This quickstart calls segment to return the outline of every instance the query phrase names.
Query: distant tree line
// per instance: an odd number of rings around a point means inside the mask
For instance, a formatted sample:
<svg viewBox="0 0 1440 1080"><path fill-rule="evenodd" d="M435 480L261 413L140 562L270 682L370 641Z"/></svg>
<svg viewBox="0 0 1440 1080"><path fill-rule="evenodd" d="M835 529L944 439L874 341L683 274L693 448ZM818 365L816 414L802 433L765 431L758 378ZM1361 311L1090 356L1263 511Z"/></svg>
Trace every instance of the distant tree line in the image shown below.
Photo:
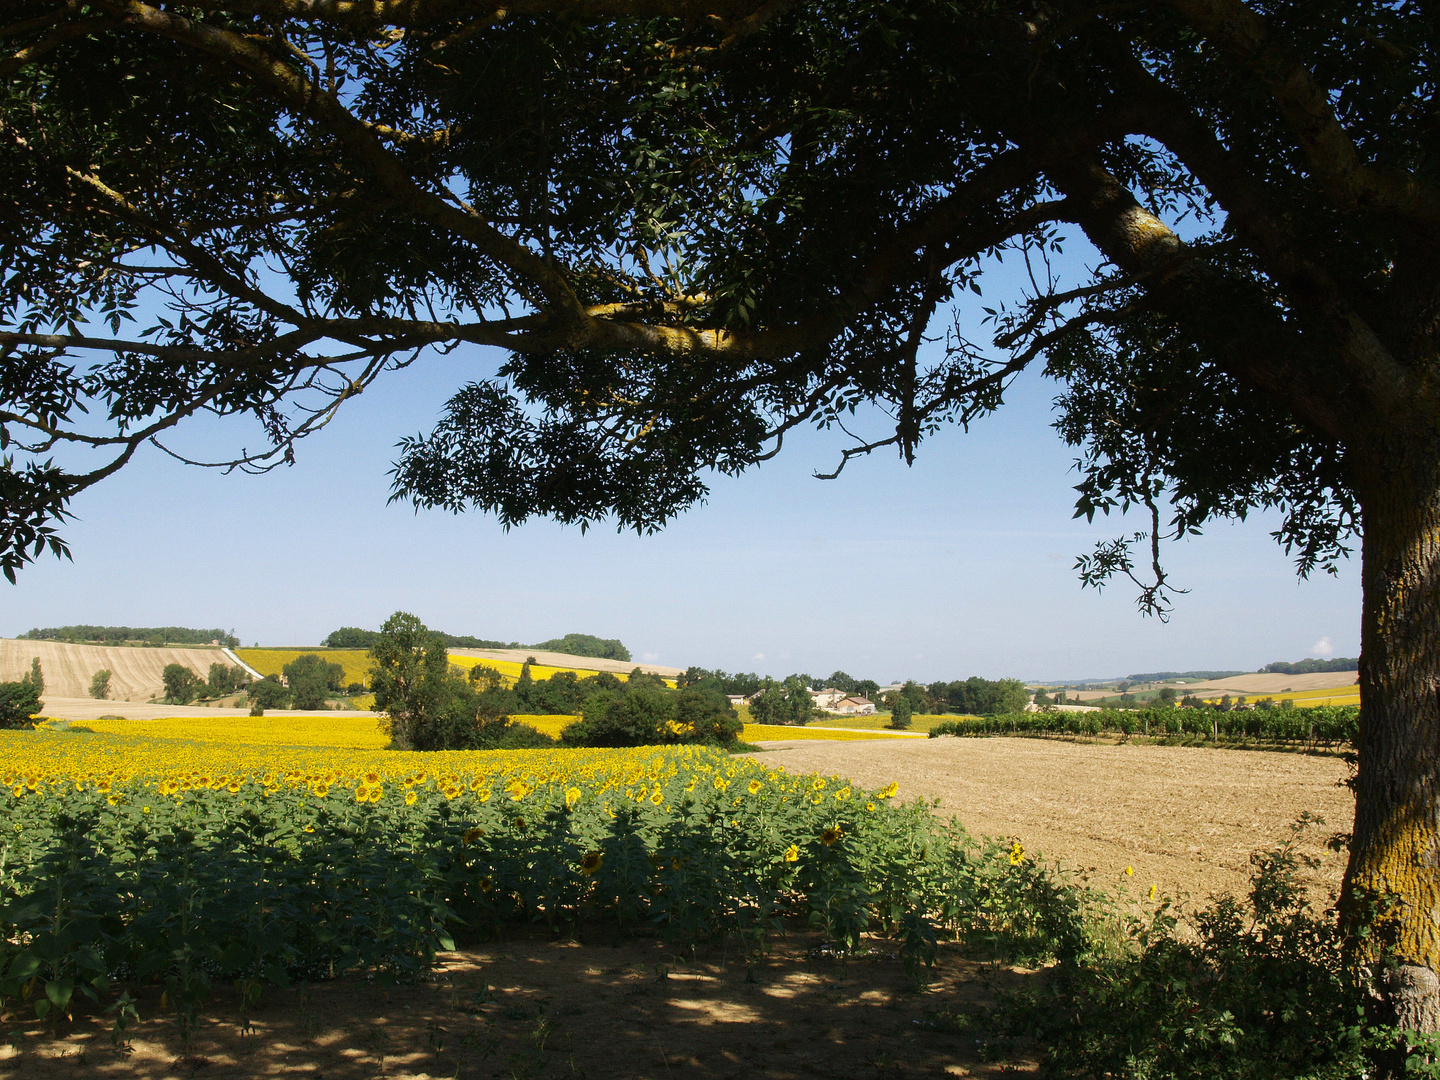
<svg viewBox="0 0 1440 1080"><path fill-rule="evenodd" d="M199 629L180 627L142 628L115 626L77 625L42 629L32 629L20 637L29 640L51 640L72 643L124 644L139 643L156 646L171 645L207 645L212 641L218 641L221 646L233 648L241 644L234 632L220 629Z"/></svg>
<svg viewBox="0 0 1440 1080"><path fill-rule="evenodd" d="M1318 673L1358 671L1358 658L1342 658L1326 659L1310 658L1295 663L1277 662L1271 663L1260 669L1260 673L1274 673L1290 675Z"/></svg>
<svg viewBox="0 0 1440 1080"><path fill-rule="evenodd" d="M370 684L375 696L374 708L387 714L384 723L395 747L422 750L519 747L555 745L554 741L512 717L519 715L578 714L579 719L562 730L560 742L569 746L622 746L696 742L730 745L737 740L743 725L722 692L700 688L670 689L661 678L634 670L627 682L607 673L581 678L573 672L559 672L547 680L534 680L527 661L513 687L505 687L499 671L482 664L464 672L450 664L444 636L428 630L416 616L398 611L387 620L370 651Z"/></svg>
<svg viewBox="0 0 1440 1080"><path fill-rule="evenodd" d="M1157 672L1134 674L1127 676L1125 681L1131 684L1150 683L1182 678L1208 681L1248 674L1250 671L1230 670L1195 670L1183 672Z"/></svg>
<svg viewBox="0 0 1440 1080"><path fill-rule="evenodd" d="M563 637L529 645L520 643L476 638L472 636L448 634L440 631L426 631L437 636L446 648L496 649L530 649L563 653L592 658L631 662L631 653L618 639L603 639L587 634L568 634ZM380 632L353 627L342 627L327 636L322 644L327 648L346 649L372 649L380 638Z"/></svg>
<svg viewBox="0 0 1440 1080"><path fill-rule="evenodd" d="M987 680L976 675L964 680L939 681L923 686L909 680L898 690L885 695L887 704L893 710L896 698L903 697L913 713L919 715L941 715L949 713L972 715L989 715L1023 710L1030 698L1023 683L1016 679Z"/></svg>

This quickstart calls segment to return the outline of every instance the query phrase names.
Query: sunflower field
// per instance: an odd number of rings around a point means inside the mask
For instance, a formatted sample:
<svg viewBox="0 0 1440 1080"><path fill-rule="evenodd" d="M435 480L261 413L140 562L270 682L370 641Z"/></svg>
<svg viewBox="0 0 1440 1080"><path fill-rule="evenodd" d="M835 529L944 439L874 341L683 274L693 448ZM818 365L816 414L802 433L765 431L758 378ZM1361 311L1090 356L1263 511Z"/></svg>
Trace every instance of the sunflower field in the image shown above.
<svg viewBox="0 0 1440 1080"><path fill-rule="evenodd" d="M257 988L360 971L386 981L412 979L459 936L476 940L512 923L540 923L558 930L602 923L621 931L645 928L686 944L737 935L758 945L798 917L847 948L869 927L895 931L909 963L932 961L937 933L953 932L1018 955L1063 952L1053 912L1082 902L1015 846L978 842L921 803L897 805L896 785L870 792L837 777L798 776L706 747L427 753L188 740L45 730L0 733L0 924L0 1011L68 1012L83 998L98 1000L119 987L161 983L167 1005L192 1019L219 979Z"/></svg>

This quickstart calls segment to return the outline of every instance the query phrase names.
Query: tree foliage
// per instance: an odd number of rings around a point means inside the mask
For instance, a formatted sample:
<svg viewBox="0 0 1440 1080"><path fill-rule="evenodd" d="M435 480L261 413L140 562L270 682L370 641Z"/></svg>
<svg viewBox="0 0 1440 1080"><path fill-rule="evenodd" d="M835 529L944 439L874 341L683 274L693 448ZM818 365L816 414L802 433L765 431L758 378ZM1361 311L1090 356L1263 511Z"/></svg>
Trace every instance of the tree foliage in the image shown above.
<svg viewBox="0 0 1440 1080"><path fill-rule="evenodd" d="M41 697L43 686L38 658L32 661L32 671L16 682L0 682L0 727L11 728L23 728L29 726L43 707Z"/></svg>
<svg viewBox="0 0 1440 1080"><path fill-rule="evenodd" d="M216 662L210 665L206 681L208 695L214 697L223 696L244 688L249 682L250 678L243 668Z"/></svg>
<svg viewBox="0 0 1440 1080"><path fill-rule="evenodd" d="M808 679L793 674L780 683L767 679L762 689L750 701L750 710L752 718L756 724L806 725L814 714L814 702L809 692Z"/></svg>
<svg viewBox="0 0 1440 1080"><path fill-rule="evenodd" d="M342 665L324 660L316 654L303 654L285 665L282 670L291 698L291 707L303 710L324 709L327 696L342 693L344 670Z"/></svg>
<svg viewBox="0 0 1440 1080"><path fill-rule="evenodd" d="M288 707L290 702L290 692L276 676L271 675L249 683L247 690L247 698L253 709L262 712L267 709Z"/></svg>
<svg viewBox="0 0 1440 1080"><path fill-rule="evenodd" d="M529 647L534 649L550 651L579 656L629 662L632 658L628 649L618 639L602 639L590 634L571 633L559 638L539 643Z"/></svg>
<svg viewBox="0 0 1440 1080"><path fill-rule="evenodd" d="M795 424L841 425L866 403L884 406L894 430L856 439L841 459L887 445L908 459L927 432L995 409L1016 372L1037 361L1063 383L1061 434L1081 450L1080 512L1142 507L1154 540L1262 505L1281 508L1280 536L1304 571L1334 564L1356 522L1343 447L1371 421L1333 399L1362 337L1401 312L1431 272L1414 247L1438 211L1428 169L1429 20L1399 6L1340 1L1224 17L1222 0L1135 4L1116 9L933 0L760 5L721 0L686 7L583 4L561 17L544 2L497 17L443 4L399 5L377 17L277 0L208 0L188 15L160 8L15 8L5 125L5 444L5 550L22 563L77 491L123 465L136 446L200 412L250 415L267 447L220 459L261 469L287 460L334 406L429 348L490 343L512 351L498 378L461 387L434 433L405 443L394 492L423 506L480 506L513 523L535 514L653 529L705 494L702 470L738 471L764 458ZM933 360L921 345L1003 251L1028 262L1035 289L989 300L987 317L957 322ZM1088 283L1048 278L1045 256L1082 230L1108 258ZM1080 565L1088 583L1138 571L1129 537L1101 547ZM112 452L93 472L67 472L45 455L64 442ZM1142 583L1145 606L1163 610L1170 588L1163 576ZM114 423L107 431L83 427L89 400Z"/></svg>
<svg viewBox="0 0 1440 1080"><path fill-rule="evenodd" d="M165 702L172 704L187 704L199 696L203 683L192 669L180 663L171 663L166 665L162 671L162 680Z"/></svg>

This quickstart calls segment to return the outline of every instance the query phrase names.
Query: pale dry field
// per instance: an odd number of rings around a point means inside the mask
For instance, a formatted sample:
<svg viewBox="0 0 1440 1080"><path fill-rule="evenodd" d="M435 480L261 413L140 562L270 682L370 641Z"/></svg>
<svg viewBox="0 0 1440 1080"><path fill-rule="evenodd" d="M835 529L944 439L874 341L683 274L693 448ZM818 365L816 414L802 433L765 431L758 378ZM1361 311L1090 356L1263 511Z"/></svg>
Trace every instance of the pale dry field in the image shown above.
<svg viewBox="0 0 1440 1080"><path fill-rule="evenodd" d="M111 716L138 721L178 717L236 717L238 727L253 724L248 707L188 706L80 698L65 698L47 693L44 697L42 714L46 717L80 722ZM281 709L266 711L265 718L272 720L290 715L310 717L320 716L340 718L362 717L373 720L378 714L364 710L302 711ZM144 730L137 730L137 734L144 734Z"/></svg>
<svg viewBox="0 0 1440 1080"><path fill-rule="evenodd" d="M1199 904L1213 893L1246 891L1252 852L1275 845L1288 834L1288 825L1306 811L1324 817L1326 824L1308 831L1301 849L1321 860L1321 867L1306 877L1321 908L1340 881L1345 859L1323 846L1330 834L1350 831L1354 810L1353 796L1342 784L1348 769L1338 757L1274 752L1016 738L963 739L943 738L923 741L771 743L763 758L792 771L842 775L870 788L898 780L901 799L940 800L939 813L956 816L972 833L1014 840L1064 866L1088 873L1091 881L1110 889L1123 884L1132 897L1143 898L1152 883L1163 893Z"/></svg>
<svg viewBox="0 0 1440 1080"><path fill-rule="evenodd" d="M77 645L51 641L0 639L0 681L16 681L29 673L33 657L40 659L47 703L50 697L76 699L87 698L92 677L100 669L110 669L109 699L112 703L124 701L143 702L163 694L162 671L169 663L179 663L193 669L201 679L207 678L211 663L232 664L219 648L161 648Z"/></svg>

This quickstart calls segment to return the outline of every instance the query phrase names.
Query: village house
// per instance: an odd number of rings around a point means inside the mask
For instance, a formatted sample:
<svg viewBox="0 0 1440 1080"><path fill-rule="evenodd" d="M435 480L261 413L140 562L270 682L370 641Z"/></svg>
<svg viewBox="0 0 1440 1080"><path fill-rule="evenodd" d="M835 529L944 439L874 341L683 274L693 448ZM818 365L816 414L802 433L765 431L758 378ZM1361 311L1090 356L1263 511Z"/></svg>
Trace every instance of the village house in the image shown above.
<svg viewBox="0 0 1440 1080"><path fill-rule="evenodd" d="M817 691L810 691L814 706L817 710L844 715L869 715L876 711L875 705L866 699L849 695L842 691L832 687Z"/></svg>
<svg viewBox="0 0 1440 1080"><path fill-rule="evenodd" d="M837 703L847 697L846 692L833 688L827 688L820 690L811 690L810 694L815 708L824 711L832 711Z"/></svg>

